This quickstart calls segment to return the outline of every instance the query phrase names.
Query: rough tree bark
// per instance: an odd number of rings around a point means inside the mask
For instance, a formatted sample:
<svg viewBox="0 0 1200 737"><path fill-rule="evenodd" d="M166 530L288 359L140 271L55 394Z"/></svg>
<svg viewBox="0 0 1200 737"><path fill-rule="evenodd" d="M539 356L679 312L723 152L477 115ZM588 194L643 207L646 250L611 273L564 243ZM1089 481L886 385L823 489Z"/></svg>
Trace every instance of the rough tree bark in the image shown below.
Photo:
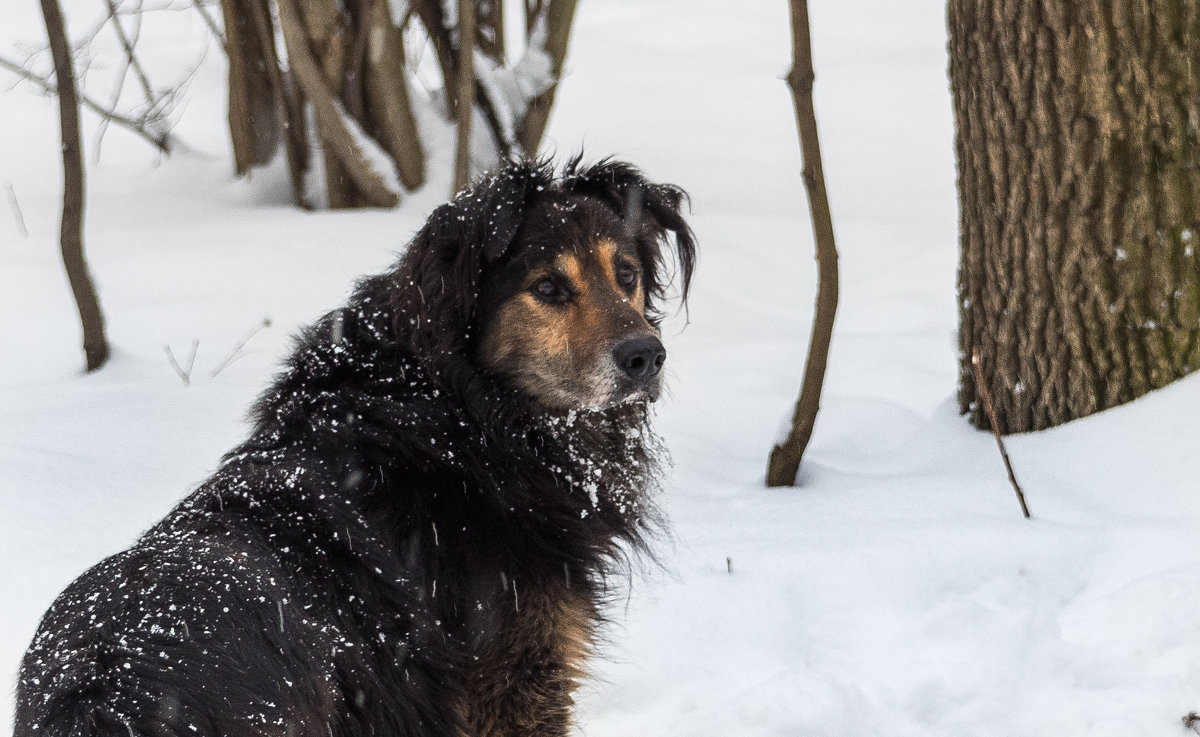
<svg viewBox="0 0 1200 737"><path fill-rule="evenodd" d="M956 118L961 217L960 312L960 406L981 428L989 425L978 398L969 359L977 351L996 406L998 428L1004 433L1043 429L1128 401L1200 367L1200 265L1195 252L1200 233L1200 5L1192 0L949 0L950 63Z"/></svg>
<svg viewBox="0 0 1200 737"><path fill-rule="evenodd" d="M793 68L786 78L792 94L803 158L803 178L808 195L818 262L818 285L813 326L801 391L795 406L790 433L785 442L774 447L770 455L766 479L767 485L773 487L793 485L815 424L827 361L838 297L838 258L824 178L812 92L815 75L813 70L807 0L791 0L791 23L793 47Z"/></svg>
<svg viewBox="0 0 1200 737"><path fill-rule="evenodd" d="M82 233L84 209L84 176L79 121L79 111L73 63L62 14L57 0L40 0L55 70L59 102L64 176L64 192L60 236L61 254L81 319L86 367L89 372L100 368L108 359L110 351L106 336L103 316L83 252Z"/></svg>

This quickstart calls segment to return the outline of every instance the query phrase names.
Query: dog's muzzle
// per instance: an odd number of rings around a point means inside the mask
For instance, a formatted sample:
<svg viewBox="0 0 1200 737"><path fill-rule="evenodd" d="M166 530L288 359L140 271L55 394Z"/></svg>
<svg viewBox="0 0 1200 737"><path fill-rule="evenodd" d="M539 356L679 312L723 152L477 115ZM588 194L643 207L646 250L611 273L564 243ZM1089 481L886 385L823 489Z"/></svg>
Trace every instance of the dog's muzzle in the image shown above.
<svg viewBox="0 0 1200 737"><path fill-rule="evenodd" d="M656 400L660 392L660 374L666 358L666 351L659 339L652 335L640 335L623 340L613 348L613 359L622 374L621 381L622 387L631 395L643 392L651 401Z"/></svg>

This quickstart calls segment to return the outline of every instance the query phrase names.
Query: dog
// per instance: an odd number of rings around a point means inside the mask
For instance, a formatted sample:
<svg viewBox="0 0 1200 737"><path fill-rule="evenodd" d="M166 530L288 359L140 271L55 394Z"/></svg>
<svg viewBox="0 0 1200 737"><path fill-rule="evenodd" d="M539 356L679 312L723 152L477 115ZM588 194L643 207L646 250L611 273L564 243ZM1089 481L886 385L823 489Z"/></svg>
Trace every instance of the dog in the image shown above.
<svg viewBox="0 0 1200 737"><path fill-rule="evenodd" d="M695 260L695 239L681 211L687 195L676 186L650 183L633 165L608 159L585 167L576 157L559 172L548 162L511 161L435 210L391 271L361 280L347 303L303 331L286 366L253 408L250 438L226 456L216 472L130 548L86 571L50 606L21 665L14 737L565 737L571 730L572 693L594 648L613 574L621 574L661 528L654 502L662 452L648 426L648 405L660 395L665 355L658 328L672 260L685 302Z"/></svg>

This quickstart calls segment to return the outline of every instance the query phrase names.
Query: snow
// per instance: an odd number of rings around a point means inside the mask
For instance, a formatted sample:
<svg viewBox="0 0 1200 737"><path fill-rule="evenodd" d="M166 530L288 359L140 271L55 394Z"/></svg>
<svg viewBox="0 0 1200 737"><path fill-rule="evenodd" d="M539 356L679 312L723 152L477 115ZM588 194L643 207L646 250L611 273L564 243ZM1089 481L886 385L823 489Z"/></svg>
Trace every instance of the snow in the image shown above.
<svg viewBox="0 0 1200 737"><path fill-rule="evenodd" d="M374 139L370 137L346 110L340 101L334 100L334 107L356 147L372 173L376 175L386 190L394 194L399 194L402 190L395 162L390 155Z"/></svg>
<svg viewBox="0 0 1200 737"><path fill-rule="evenodd" d="M820 418L796 490L762 489L766 454L795 397L811 318L815 272L790 99L781 80L790 63L786 3L744 6L707 0L581 2L547 143L549 152L628 157L654 178L688 188L701 254L691 305L665 325L669 386L656 418L676 462L667 480L673 539L662 544L664 566L634 579L580 701L579 734L775 737L881 734L902 736L1180 735L1182 715L1200 708L1200 502L1196 440L1200 379L1186 379L1130 405L1056 429L1006 441L1035 519L1022 519L991 437L970 428L955 410L956 228L952 129L941 0L816 0L812 5L817 107L842 269L842 296ZM57 258L58 158L56 106L21 84L0 94L0 185L12 186L30 234L22 238L14 211L0 203L0 605L0 680L10 693L18 661L52 597L87 566L127 545L215 467L221 454L244 436L243 414L286 352L290 332L343 300L355 276L382 269L450 190L447 166L393 212L303 213L290 206L286 173L280 165L235 182L224 124L223 63L198 17L164 10L148 20L141 39L146 61L170 79L210 45L175 130L193 151L164 160L127 132L110 127L96 164L95 118L86 114L89 170L86 242L116 348L112 364L98 375L82 376L76 317ZM6 7L0 52L43 35L35 4ZM200 343L190 386L185 387L164 356L164 344L183 362L194 338ZM210 375L232 346L267 317L272 322L217 376ZM96 9L84 0L68 0L68 21L81 33ZM11 703L3 700L0 722L10 723Z"/></svg>
<svg viewBox="0 0 1200 737"><path fill-rule="evenodd" d="M477 49L473 58L477 77L498 119L503 140L511 142L516 141L517 116L528 107L529 101L549 88L553 82L550 55L545 51L546 35L545 19L539 19L519 60L510 66L499 67L494 61Z"/></svg>

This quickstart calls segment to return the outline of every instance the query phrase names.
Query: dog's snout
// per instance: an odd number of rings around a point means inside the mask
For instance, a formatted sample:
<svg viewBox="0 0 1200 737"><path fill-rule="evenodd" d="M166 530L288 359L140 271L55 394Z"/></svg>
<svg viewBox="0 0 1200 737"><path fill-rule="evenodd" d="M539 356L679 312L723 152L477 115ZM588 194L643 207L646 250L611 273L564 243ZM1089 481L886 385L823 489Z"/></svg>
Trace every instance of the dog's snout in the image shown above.
<svg viewBox="0 0 1200 737"><path fill-rule="evenodd" d="M654 336L640 336L624 340L615 347L613 353L615 361L622 371L632 379L641 380L651 378L659 374L665 361L666 352L660 340Z"/></svg>

